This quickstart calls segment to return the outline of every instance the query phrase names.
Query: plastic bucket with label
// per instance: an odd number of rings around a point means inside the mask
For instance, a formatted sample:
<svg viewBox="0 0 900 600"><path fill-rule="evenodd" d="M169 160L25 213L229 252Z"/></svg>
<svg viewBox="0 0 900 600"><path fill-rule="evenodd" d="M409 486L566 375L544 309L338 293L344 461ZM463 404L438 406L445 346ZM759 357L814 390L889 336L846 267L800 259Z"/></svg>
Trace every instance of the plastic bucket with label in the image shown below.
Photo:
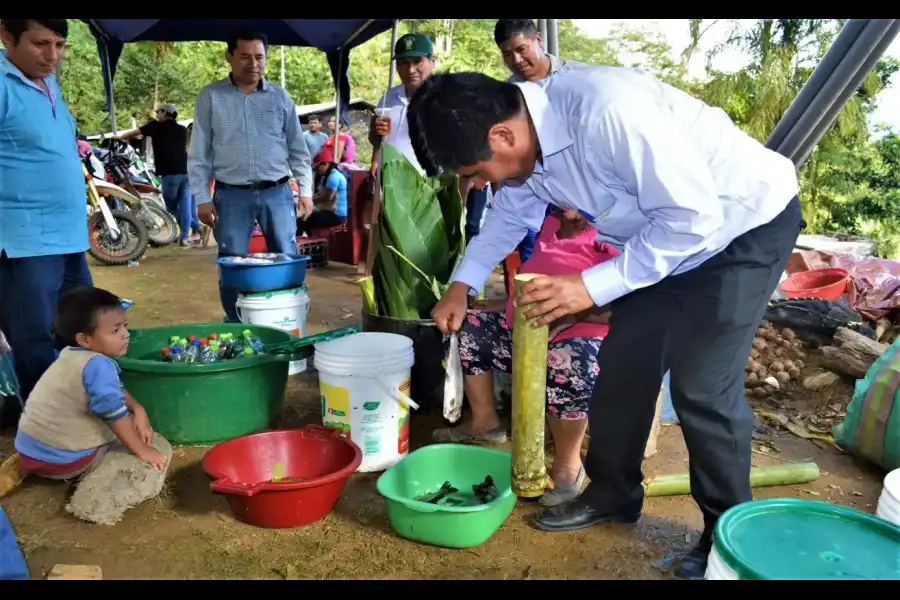
<svg viewBox="0 0 900 600"><path fill-rule="evenodd" d="M306 337L307 318L310 302L307 285L296 288L266 292L244 293L239 294L236 303L236 310L241 323L270 327L287 331L298 337ZM291 361L289 368L289 376L304 372L307 366L307 360Z"/></svg>
<svg viewBox="0 0 900 600"><path fill-rule="evenodd" d="M411 369L414 363L413 340L397 334L365 332L315 344L315 363L319 376L323 421L324 426L342 429L360 448L363 456L358 472L382 471L389 468L407 456L409 447L409 408L419 408L409 397Z"/></svg>

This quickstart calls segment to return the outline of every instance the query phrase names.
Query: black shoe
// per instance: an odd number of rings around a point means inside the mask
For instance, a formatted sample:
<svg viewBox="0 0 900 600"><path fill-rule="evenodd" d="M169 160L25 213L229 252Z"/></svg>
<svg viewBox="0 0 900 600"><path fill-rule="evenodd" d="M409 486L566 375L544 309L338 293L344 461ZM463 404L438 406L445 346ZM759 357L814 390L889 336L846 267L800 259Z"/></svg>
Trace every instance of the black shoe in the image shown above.
<svg viewBox="0 0 900 600"><path fill-rule="evenodd" d="M579 530L596 524L617 523L628 524L637 522L640 516L640 510L631 512L615 513L595 508L589 504L583 495L571 501L560 505L539 510L532 519L534 525L538 530L553 532L558 532Z"/></svg>
<svg viewBox="0 0 900 600"><path fill-rule="evenodd" d="M701 542L681 558L680 564L673 573L675 578L681 580L704 580L707 568L708 558L711 551L711 545Z"/></svg>

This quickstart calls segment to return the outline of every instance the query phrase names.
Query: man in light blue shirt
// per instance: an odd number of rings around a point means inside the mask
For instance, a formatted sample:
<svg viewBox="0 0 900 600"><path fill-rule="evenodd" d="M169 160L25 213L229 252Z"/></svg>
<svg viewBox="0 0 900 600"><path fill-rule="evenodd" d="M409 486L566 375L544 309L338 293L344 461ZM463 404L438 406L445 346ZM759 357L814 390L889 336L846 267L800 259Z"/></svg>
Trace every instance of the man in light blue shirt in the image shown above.
<svg viewBox="0 0 900 600"><path fill-rule="evenodd" d="M53 320L59 296L71 288L92 283L85 256L88 244L85 182L77 149L75 122L65 103L53 74L65 52L68 28L66 19L3 19L0 23L0 38L7 50L0 54L0 326L12 347L22 395L25 399L37 381L54 360Z"/></svg>
<svg viewBox="0 0 900 600"><path fill-rule="evenodd" d="M685 579L703 579L716 519L731 506L750 500L750 446L754 417L743 394L744 370L755 331L803 226L794 164L742 132L724 113L634 68L585 67L555 74L543 83L507 83L474 73L432 76L412 98L409 110L410 138L420 162L430 175L443 168L475 182L504 182L481 234L470 244L451 285L433 313L437 326L446 333L461 326L470 289L480 289L495 266L516 246L529 228L538 229L549 204L578 210L600 231L599 240L616 246L622 254L577 275L535 278L524 286L518 305L535 304L526 315L538 324L565 324L574 314L611 309L610 331L598 354L599 372L589 409L590 447L584 462L591 483L575 501L539 511L533 523L545 531L569 531L600 523L637 521L643 506L641 462L664 372L671 371L671 393L689 451L692 494L703 512L705 528L697 546L683 558L675 576Z"/></svg>
<svg viewBox="0 0 900 600"><path fill-rule="evenodd" d="M303 136L308 148L311 160L315 159L325 142L329 138L327 134L321 131L322 124L322 120L320 116L315 114L309 116L307 122L307 130L303 131Z"/></svg>
<svg viewBox="0 0 900 600"><path fill-rule="evenodd" d="M266 36L261 32L246 28L233 31L227 45L227 58L232 71L229 77L211 84L200 92L195 106L194 125L188 163L190 184L200 220L214 227L220 256L247 254L254 224L258 223L264 235L269 252L296 255L296 212L289 180L292 174L297 180L301 205L311 212L312 180L311 159L292 100L284 89L263 79L268 44ZM227 322L239 322L235 307L238 291L220 286L220 295ZM215 179L215 196L210 198L210 181Z"/></svg>

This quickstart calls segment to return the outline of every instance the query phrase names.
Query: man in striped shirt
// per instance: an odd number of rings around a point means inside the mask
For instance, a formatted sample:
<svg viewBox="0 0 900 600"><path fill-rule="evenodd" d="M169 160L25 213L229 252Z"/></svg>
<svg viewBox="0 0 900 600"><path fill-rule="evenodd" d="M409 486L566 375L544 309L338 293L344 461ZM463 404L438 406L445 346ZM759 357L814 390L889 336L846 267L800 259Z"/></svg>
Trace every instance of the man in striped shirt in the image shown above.
<svg viewBox="0 0 900 600"><path fill-rule="evenodd" d="M231 34L227 44L227 59L232 70L228 78L210 84L201 91L196 102L189 160L189 177L200 220L214 227L220 257L247 253L254 224L258 222L264 234L269 252L296 254L296 211L289 181L292 174L297 179L301 205L312 211L312 179L311 160L293 102L284 89L263 79L268 43L264 33L249 29L239 29ZM235 308L238 291L220 286L220 295L227 322L239 322ZM210 180L215 182L214 196L210 197Z"/></svg>

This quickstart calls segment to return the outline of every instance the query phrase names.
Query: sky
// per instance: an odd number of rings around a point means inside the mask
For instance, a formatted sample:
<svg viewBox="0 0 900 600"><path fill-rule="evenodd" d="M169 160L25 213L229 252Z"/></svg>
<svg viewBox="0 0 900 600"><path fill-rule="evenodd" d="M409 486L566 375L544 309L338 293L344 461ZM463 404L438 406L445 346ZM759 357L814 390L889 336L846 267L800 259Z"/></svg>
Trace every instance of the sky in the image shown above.
<svg viewBox="0 0 900 600"><path fill-rule="evenodd" d="M620 23L631 29L657 30L664 35L672 48L673 56L678 57L684 48L688 46L690 40L688 19L661 19L657 20L635 19L612 20L606 19L577 19L573 22L591 37L606 37ZM897 76L898 81L878 95L878 106L871 118L871 125L885 124L900 130L900 76ZM711 26L701 39L700 49L693 56L689 65L689 75L703 79L705 73L705 53L724 40L729 31L730 24L720 22ZM716 57L713 63L715 68L724 71L734 71L746 65L747 58L741 50L730 49ZM897 36L885 54L900 59L900 36ZM752 20L740 20L744 23L752 23Z"/></svg>

